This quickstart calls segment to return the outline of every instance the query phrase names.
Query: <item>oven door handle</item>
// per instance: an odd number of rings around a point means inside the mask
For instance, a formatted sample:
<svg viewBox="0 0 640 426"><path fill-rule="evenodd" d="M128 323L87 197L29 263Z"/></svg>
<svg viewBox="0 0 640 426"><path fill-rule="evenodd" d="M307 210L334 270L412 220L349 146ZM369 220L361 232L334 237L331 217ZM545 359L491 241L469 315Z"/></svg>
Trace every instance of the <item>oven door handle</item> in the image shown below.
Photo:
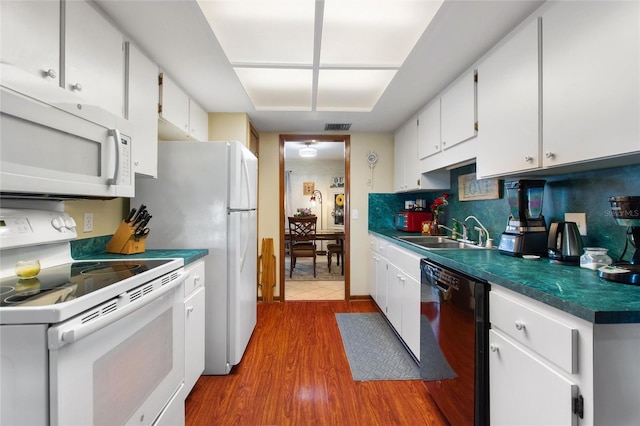
<svg viewBox="0 0 640 426"><path fill-rule="evenodd" d="M67 344L76 342L112 324L135 311L149 304L165 295L183 283L189 277L189 272L183 271L177 279L146 296L139 301L130 303L112 313L80 326L67 330L55 327L49 329L49 349L52 350L58 349Z"/></svg>

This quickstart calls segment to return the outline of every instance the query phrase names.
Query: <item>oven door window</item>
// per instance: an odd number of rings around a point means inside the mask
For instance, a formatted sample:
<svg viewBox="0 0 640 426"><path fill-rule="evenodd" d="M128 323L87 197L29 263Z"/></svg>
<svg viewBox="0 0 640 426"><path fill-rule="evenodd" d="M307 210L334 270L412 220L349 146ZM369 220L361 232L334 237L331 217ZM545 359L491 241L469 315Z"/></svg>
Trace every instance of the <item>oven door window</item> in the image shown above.
<svg viewBox="0 0 640 426"><path fill-rule="evenodd" d="M179 387L183 379L184 353L183 348L184 328L183 306L175 290L119 320L73 343L68 344L50 352L51 388L51 424L80 425L122 425L127 424L146 425L152 423Z"/></svg>

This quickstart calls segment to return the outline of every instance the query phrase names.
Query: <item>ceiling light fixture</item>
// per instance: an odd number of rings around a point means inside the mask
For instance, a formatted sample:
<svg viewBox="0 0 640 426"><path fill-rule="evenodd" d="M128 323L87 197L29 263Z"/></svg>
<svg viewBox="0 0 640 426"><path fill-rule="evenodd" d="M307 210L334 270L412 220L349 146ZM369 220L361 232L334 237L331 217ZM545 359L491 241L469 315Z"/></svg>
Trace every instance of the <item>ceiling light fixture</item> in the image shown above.
<svg viewBox="0 0 640 426"><path fill-rule="evenodd" d="M287 111L324 111L367 112L373 109L445 0L272 0L196 0L248 96L256 110Z"/></svg>
<svg viewBox="0 0 640 426"><path fill-rule="evenodd" d="M317 149L315 148L310 147L310 143L306 143L306 145L304 148L300 148L299 151L299 156L304 158L308 158L315 157L317 154Z"/></svg>

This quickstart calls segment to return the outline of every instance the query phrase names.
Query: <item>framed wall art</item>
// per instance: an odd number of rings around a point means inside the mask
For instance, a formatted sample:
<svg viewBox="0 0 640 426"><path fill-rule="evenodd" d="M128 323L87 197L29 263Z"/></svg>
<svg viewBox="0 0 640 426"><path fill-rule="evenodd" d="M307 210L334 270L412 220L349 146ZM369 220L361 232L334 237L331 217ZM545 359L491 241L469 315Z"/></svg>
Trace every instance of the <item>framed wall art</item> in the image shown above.
<svg viewBox="0 0 640 426"><path fill-rule="evenodd" d="M304 182L303 185L303 195L309 195L309 196L313 194L315 187L314 182Z"/></svg>

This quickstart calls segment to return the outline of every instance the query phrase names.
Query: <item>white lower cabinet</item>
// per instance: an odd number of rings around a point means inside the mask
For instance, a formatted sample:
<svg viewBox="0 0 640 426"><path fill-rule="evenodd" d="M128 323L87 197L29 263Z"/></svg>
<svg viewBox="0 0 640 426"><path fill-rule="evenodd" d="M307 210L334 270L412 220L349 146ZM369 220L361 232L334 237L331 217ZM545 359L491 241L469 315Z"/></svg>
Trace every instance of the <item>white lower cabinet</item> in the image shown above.
<svg viewBox="0 0 640 426"><path fill-rule="evenodd" d="M490 313L491 329L489 335L490 403L491 425L577 425L585 416L573 408L580 400L592 405L592 355L588 348L592 346L591 334L591 324L560 311L494 285L490 294Z"/></svg>
<svg viewBox="0 0 640 426"><path fill-rule="evenodd" d="M489 335L490 400L491 425L597 425L618 426L637 425L640 418L640 370L638 360L640 349L640 324L595 324L492 283L490 295L490 313L491 329Z"/></svg>
<svg viewBox="0 0 640 426"><path fill-rule="evenodd" d="M420 352L420 256L395 244L388 244L387 249L388 268L387 273L387 303L385 313L390 322L415 357L419 360Z"/></svg>
<svg viewBox="0 0 640 426"><path fill-rule="evenodd" d="M419 361L420 353L420 259L419 255L387 241L369 234L370 242L370 253L369 272L370 294L380 309L387 318L397 333Z"/></svg>
<svg viewBox="0 0 640 426"><path fill-rule="evenodd" d="M205 290L204 286L205 280L205 262L202 260L187 266L186 269L190 274L184 284L185 288L184 314L185 316L185 352L184 387L182 388L183 400L187 397L204 370L205 358Z"/></svg>
<svg viewBox="0 0 640 426"><path fill-rule="evenodd" d="M370 282L370 293L372 297L381 310L384 311L387 304L387 268L388 262L386 258L386 252L388 243L383 239L370 235L370 245L371 267L370 272L371 274L369 278Z"/></svg>
<svg viewBox="0 0 640 426"><path fill-rule="evenodd" d="M411 276L407 275L403 282L402 311L402 337L405 342L416 358L420 360L420 285L420 281Z"/></svg>
<svg viewBox="0 0 640 426"><path fill-rule="evenodd" d="M387 283L387 304L384 312L392 326L393 326L400 335L402 334L402 306L404 283L406 277L399 268L392 264L388 264Z"/></svg>
<svg viewBox="0 0 640 426"><path fill-rule="evenodd" d="M491 329L489 334L490 350L490 377L491 425L495 426L504 425L509 426L516 425L576 425L578 418L572 411L572 400L578 395L578 386L557 372L540 358L511 342Z"/></svg>

